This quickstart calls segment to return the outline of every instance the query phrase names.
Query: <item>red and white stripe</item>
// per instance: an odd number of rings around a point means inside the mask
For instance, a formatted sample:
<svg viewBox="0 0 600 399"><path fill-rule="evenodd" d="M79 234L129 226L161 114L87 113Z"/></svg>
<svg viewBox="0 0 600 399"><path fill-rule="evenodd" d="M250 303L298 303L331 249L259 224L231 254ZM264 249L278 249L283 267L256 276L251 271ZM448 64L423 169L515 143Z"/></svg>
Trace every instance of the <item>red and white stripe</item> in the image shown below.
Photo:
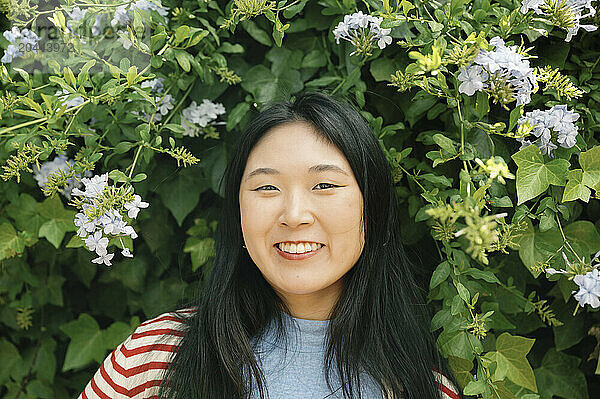
<svg viewBox="0 0 600 399"><path fill-rule="evenodd" d="M167 369L173 353L176 352L184 334L183 327L184 320L178 317L173 313L166 313L142 323L134 332L107 357L81 394L77 399L158 399L157 393L165 370ZM451 382L435 369L434 376L442 391L442 399L461 399L459 395ZM189 314L195 313L195 309L191 308L178 311L178 313ZM387 398L386 394L382 391L382 397Z"/></svg>

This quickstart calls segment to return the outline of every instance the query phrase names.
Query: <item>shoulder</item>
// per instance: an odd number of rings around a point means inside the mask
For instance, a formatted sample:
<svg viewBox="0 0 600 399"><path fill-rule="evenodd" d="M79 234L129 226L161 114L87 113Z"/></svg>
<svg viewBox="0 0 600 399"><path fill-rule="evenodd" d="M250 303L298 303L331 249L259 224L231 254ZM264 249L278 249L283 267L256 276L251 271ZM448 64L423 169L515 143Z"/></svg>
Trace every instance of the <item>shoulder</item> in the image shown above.
<svg viewBox="0 0 600 399"><path fill-rule="evenodd" d="M189 308L162 314L140 324L132 334L111 353L105 359L78 399L115 398L133 398L140 399L154 397L161 382L163 373L169 366L172 356L176 352L185 333L185 319L195 313L195 308Z"/></svg>
<svg viewBox="0 0 600 399"><path fill-rule="evenodd" d="M458 389L454 385L445 375L441 373L437 370L433 370L434 377L440 388L442 392L442 399L461 399Z"/></svg>

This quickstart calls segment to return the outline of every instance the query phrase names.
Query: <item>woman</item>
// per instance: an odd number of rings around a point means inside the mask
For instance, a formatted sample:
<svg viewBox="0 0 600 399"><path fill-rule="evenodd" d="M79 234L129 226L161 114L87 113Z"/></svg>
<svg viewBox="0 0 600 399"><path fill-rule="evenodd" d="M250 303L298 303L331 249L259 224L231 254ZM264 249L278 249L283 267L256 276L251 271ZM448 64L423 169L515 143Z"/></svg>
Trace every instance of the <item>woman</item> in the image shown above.
<svg viewBox="0 0 600 399"><path fill-rule="evenodd" d="M217 248L213 269L194 308L160 316L143 324L108 357L80 397L191 398L318 398L460 398L453 385L440 371L445 369L428 327L430 322L411 276L411 268L400 242L397 203L391 172L379 142L362 116L352 107L323 93L306 93L291 102L275 103L257 116L244 131L225 173L225 200L216 238Z"/></svg>

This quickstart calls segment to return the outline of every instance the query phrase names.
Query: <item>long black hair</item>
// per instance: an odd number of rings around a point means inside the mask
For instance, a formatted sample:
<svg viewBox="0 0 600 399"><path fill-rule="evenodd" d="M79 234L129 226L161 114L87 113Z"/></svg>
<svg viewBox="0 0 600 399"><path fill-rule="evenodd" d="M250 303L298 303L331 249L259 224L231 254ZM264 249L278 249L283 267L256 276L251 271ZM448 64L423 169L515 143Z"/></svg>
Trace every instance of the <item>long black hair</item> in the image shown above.
<svg viewBox="0 0 600 399"><path fill-rule="evenodd" d="M274 320L279 335L284 334L282 312L291 313L284 302L263 277L245 249L240 222L239 189L249 154L265 133L281 124L298 121L311 123L320 137L340 149L350 165L363 195L365 240L363 251L356 263L344 276L342 292L331 313L326 352L326 382L330 388L329 371L334 360L341 380L344 398L353 398L353 384L360 386L359 374L366 371L378 384L395 398L426 399L440 398L440 389L434 378L433 369L448 372L435 345L430 328L426 306L411 275L413 267L406 257L401 243L397 199L389 164L377 138L362 115L348 102L320 92L304 92L292 102L288 101L271 104L251 121L240 137L235 151L224 173L224 203L216 233L216 255L211 272L196 303L197 312L186 320L186 332L161 384L159 397L176 399L191 398L215 399L248 398L253 382L246 377L252 375L262 399L265 395L264 376L256 360L250 340L260 335L270 321Z"/></svg>

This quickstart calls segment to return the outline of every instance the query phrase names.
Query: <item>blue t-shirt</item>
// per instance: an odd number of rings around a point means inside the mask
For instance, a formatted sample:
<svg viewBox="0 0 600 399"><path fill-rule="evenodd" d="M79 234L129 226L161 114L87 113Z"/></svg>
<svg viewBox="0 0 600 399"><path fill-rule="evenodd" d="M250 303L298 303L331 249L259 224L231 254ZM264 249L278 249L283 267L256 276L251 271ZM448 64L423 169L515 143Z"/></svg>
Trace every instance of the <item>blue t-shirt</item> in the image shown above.
<svg viewBox="0 0 600 399"><path fill-rule="evenodd" d="M265 376L267 397L271 399L343 399L343 393L340 379L334 361L331 365L330 378L333 390L328 389L325 378L324 365L326 345L326 336L329 320L312 320L295 318L284 313L284 324L287 337L287 354L285 350L285 341L277 339L276 330L274 321L267 327L260 340L251 340L259 365ZM382 399L382 393L377 384L367 373L361 373L361 394L363 399ZM250 398L255 399L261 398L254 380L253 388ZM354 395L358 395L356 384L353 382Z"/></svg>

